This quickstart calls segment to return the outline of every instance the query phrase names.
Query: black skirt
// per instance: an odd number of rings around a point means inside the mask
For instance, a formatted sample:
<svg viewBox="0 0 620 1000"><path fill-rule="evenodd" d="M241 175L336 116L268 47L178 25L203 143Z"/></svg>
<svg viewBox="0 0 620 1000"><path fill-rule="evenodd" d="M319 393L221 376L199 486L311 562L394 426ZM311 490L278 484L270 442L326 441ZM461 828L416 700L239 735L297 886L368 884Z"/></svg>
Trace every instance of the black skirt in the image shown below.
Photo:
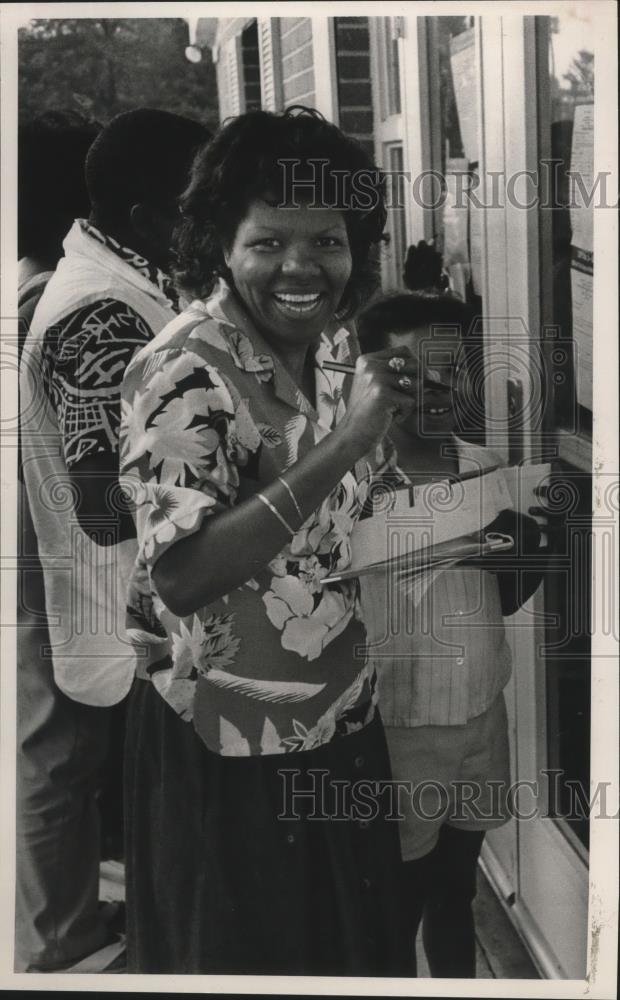
<svg viewBox="0 0 620 1000"><path fill-rule="evenodd" d="M397 822L385 818L389 796L380 793L390 779L388 754L379 717L363 730L316 749L283 755L230 758L209 752L189 724L181 720L147 681L136 680L130 696L126 743L126 827L128 971L137 973L361 975L374 976L411 975L411 944L405 940L398 916L399 851Z"/></svg>

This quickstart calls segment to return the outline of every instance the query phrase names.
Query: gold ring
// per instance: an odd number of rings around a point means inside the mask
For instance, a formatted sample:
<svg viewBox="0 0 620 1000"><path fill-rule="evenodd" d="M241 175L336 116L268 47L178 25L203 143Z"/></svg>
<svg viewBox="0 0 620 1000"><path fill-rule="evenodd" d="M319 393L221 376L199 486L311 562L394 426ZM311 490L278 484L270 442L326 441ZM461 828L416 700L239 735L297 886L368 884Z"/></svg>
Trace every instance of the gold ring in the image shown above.
<svg viewBox="0 0 620 1000"><path fill-rule="evenodd" d="M395 371L400 371L404 367L406 362L403 358L399 357L392 357L388 363L390 368Z"/></svg>
<svg viewBox="0 0 620 1000"><path fill-rule="evenodd" d="M402 376L398 379L398 384L401 389L407 390L411 388L413 384L413 380L406 375Z"/></svg>

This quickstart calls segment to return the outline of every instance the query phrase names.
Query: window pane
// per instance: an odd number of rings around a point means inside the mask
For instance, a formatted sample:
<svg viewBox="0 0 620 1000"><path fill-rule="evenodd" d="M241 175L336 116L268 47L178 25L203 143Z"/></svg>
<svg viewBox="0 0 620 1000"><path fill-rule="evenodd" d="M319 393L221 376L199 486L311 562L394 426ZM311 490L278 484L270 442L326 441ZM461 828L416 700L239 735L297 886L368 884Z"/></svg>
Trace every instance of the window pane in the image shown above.
<svg viewBox="0 0 620 1000"><path fill-rule="evenodd" d="M428 88L430 96L431 166L446 186L445 198L440 197L439 180L432 180L424 195L425 203L440 206L434 211L433 228L436 245L442 254L453 290L476 306L480 305L480 238L479 221L468 198L461 193L475 184L475 175L479 167L478 81L480 68L472 17L443 17L428 18Z"/></svg>
<svg viewBox="0 0 620 1000"><path fill-rule="evenodd" d="M545 581L545 610L554 620L547 625L545 650L547 722L546 742L547 766L559 773L550 791L549 811L561 817L560 825L588 846L588 819L570 812L576 786L589 795L591 547L591 481L589 465L592 397L592 284L593 280L592 207L587 208L573 177L577 174L586 190L592 190L594 69L593 33L586 6L556 17L536 18L539 74L539 138L542 205L540 211L541 313L545 334L543 343L549 368L547 422L547 434L561 442L560 456L573 439L583 441L581 469L564 461L555 464L556 494L562 489L573 505L566 513L566 526Z"/></svg>
<svg viewBox="0 0 620 1000"><path fill-rule="evenodd" d="M468 362L477 373L484 368L484 320L482 314L482 226L481 211L465 193L477 184L477 174L480 168L478 95L481 69L476 34L476 18L441 16L426 19L428 77L427 84L430 101L431 168L435 174L423 193L425 204L438 206L433 212L434 245L440 251L452 291L470 304L477 321L467 341ZM485 440L485 380L478 377L471 408L461 414L460 436L481 441Z"/></svg>
<svg viewBox="0 0 620 1000"><path fill-rule="evenodd" d="M552 389L556 424L572 431L590 434L591 428L592 392L592 301L593 267L592 240L593 208L585 204L581 189L592 191L594 68L592 26L583 7L579 15L567 14L551 18L539 18L539 44L542 50L540 124L541 160L542 177L546 185L545 195L546 207L541 208L542 256L542 274L550 277L543 289L542 313L545 324L556 328L559 342L551 357L554 369Z"/></svg>
<svg viewBox="0 0 620 1000"><path fill-rule="evenodd" d="M387 94L387 115L401 114L400 71L400 65L398 44L393 17L384 18L384 35L385 47L384 51L386 72Z"/></svg>
<svg viewBox="0 0 620 1000"><path fill-rule="evenodd" d="M404 168L402 145L392 145L389 150L389 169L391 173L394 186L394 195L392 211L392 228L394 236L394 255L399 276L402 272L406 250L406 224L404 202L405 195L403 174Z"/></svg>

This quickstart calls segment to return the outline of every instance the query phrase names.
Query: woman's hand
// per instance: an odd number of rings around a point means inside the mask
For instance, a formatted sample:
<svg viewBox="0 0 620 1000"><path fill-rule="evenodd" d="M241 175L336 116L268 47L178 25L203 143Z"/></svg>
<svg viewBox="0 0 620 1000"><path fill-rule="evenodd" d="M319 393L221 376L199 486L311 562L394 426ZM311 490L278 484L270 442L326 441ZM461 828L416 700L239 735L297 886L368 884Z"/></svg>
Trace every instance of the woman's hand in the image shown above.
<svg viewBox="0 0 620 1000"><path fill-rule="evenodd" d="M407 416L416 405L420 388L420 374L417 364L410 351L406 348L391 349L363 355L357 360L353 383L347 404L346 414L334 432L345 439L362 457L384 438L396 416Z"/></svg>

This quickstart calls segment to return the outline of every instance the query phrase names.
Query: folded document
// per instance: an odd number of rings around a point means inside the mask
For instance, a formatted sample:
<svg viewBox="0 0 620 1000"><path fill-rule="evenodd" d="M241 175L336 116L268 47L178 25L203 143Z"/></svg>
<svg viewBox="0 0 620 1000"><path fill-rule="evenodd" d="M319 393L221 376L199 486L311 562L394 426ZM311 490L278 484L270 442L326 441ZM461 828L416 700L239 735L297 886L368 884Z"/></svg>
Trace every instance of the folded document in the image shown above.
<svg viewBox="0 0 620 1000"><path fill-rule="evenodd" d="M372 489L371 513L356 524L351 536L352 552L351 566L344 572L322 579L324 584L389 568L410 575L435 566L452 564L510 548L514 541L506 536L484 531L504 509L512 509L525 513L538 502L537 492L549 477L550 465L542 464L493 469L417 486L407 485L393 489Z"/></svg>

